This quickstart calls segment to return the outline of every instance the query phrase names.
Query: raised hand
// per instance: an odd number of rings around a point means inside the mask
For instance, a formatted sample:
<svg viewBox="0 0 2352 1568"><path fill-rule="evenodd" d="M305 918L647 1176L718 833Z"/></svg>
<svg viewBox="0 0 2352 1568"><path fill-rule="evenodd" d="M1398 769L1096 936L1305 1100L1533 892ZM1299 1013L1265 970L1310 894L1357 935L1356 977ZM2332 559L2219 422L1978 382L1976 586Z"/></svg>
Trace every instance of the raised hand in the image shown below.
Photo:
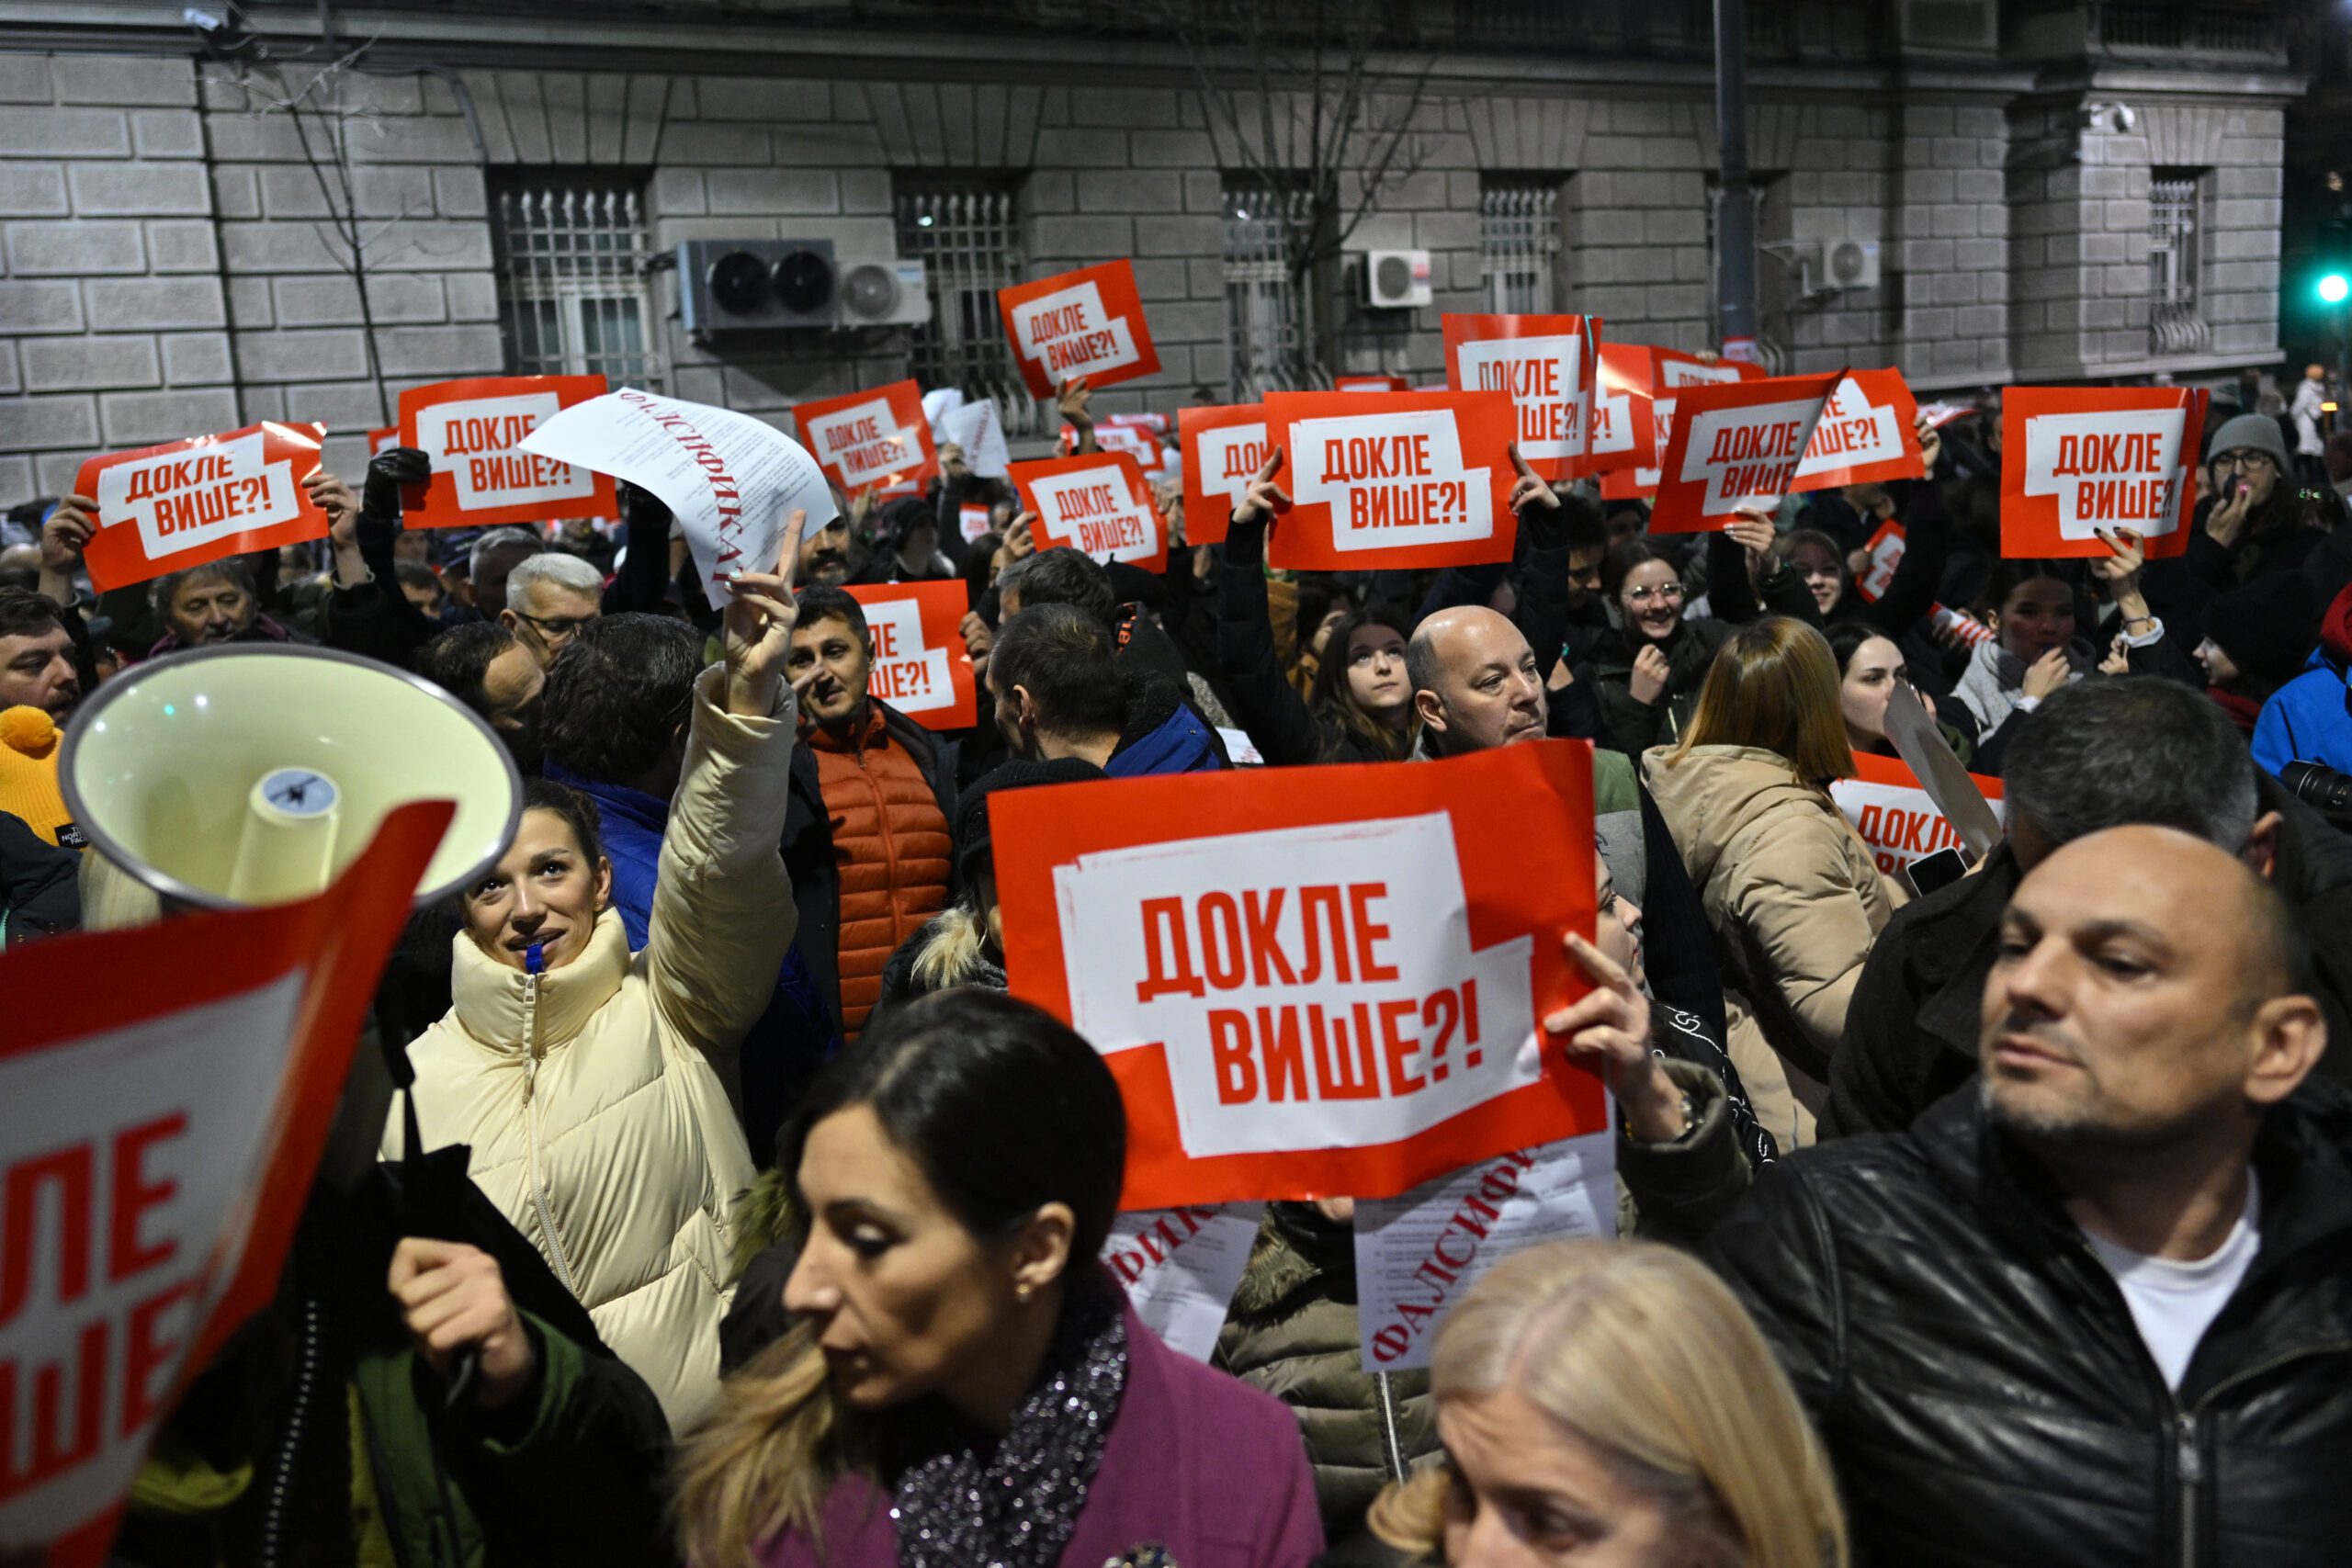
<svg viewBox="0 0 2352 1568"><path fill-rule="evenodd" d="M1509 448L1509 455L1518 477L1510 494L1509 504L1514 513L1525 513L1532 506L1556 511L1561 505L1561 499L1550 485L1536 475L1513 443Z"/></svg>
<svg viewBox="0 0 2352 1568"><path fill-rule="evenodd" d="M721 640L727 676L727 712L739 716L766 717L772 715L787 660L792 630L798 617L793 581L807 518L806 510L795 509L790 515L775 570L773 573L737 572L723 581L729 596L722 614Z"/></svg>
<svg viewBox="0 0 2352 1568"><path fill-rule="evenodd" d="M1655 705L1665 691L1672 674L1669 662L1656 643L1645 643L1635 656L1630 678L1630 694L1635 701L1645 705Z"/></svg>
<svg viewBox="0 0 2352 1568"><path fill-rule="evenodd" d="M1292 501L1275 479L1284 464L1284 453L1276 447L1250 484L1242 500L1233 512L1231 521L1235 525L1250 526L1261 525L1292 504Z"/></svg>

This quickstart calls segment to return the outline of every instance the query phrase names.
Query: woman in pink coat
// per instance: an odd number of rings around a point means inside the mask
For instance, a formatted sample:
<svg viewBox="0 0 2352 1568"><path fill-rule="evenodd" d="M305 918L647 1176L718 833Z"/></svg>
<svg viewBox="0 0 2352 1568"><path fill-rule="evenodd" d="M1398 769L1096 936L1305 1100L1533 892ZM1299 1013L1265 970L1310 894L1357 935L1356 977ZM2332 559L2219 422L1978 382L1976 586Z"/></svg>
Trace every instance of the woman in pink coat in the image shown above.
<svg viewBox="0 0 2352 1568"><path fill-rule="evenodd" d="M683 1548L696 1568L1092 1568L1155 1546L1182 1568L1304 1568L1323 1548L1310 1472L1294 1417L1278 1402L1166 1348L1142 1325L1097 1258L1117 1205L1126 1136L1115 1080L1087 1043L1038 1010L997 994L956 989L893 1012L820 1076L784 1146L803 1247L783 1292L796 1326L726 1383L718 1414L684 1445L678 1485Z"/></svg>

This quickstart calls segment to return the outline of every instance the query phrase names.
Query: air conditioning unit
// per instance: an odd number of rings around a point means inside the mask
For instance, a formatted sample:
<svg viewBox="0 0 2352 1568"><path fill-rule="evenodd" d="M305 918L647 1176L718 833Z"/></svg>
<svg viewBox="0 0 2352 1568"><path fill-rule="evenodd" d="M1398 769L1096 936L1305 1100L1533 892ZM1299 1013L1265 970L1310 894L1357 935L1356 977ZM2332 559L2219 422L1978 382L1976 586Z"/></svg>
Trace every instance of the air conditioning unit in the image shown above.
<svg viewBox="0 0 2352 1568"><path fill-rule="evenodd" d="M1825 289L1873 289L1881 286L1880 242L1875 238L1850 237L1823 243L1820 270L1816 287Z"/></svg>
<svg viewBox="0 0 2352 1568"><path fill-rule="evenodd" d="M768 240L690 240L678 245L677 260L684 325L692 333L833 327L840 312L839 275L831 239Z"/></svg>
<svg viewBox="0 0 2352 1568"><path fill-rule="evenodd" d="M1363 268L1366 305L1377 309L1403 309L1430 305L1432 299L1430 254L1425 250L1397 251L1375 250L1364 252Z"/></svg>
<svg viewBox="0 0 2352 1568"><path fill-rule="evenodd" d="M844 258L840 264L840 325L849 327L924 323L931 319L932 306L923 263L887 256L872 258Z"/></svg>

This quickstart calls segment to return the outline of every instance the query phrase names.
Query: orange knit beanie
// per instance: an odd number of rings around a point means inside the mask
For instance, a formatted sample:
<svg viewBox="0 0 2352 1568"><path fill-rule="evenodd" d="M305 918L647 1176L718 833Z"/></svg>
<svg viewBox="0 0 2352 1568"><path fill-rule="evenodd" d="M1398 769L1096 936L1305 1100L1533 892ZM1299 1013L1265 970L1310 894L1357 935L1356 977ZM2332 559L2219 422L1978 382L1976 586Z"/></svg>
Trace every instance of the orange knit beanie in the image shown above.
<svg viewBox="0 0 2352 1568"><path fill-rule="evenodd" d="M59 829L72 822L59 785L58 755L62 736L47 712L30 705L17 705L0 712L0 810L20 817L39 836L52 843L61 842ZM68 835L69 847L80 847L79 834Z"/></svg>

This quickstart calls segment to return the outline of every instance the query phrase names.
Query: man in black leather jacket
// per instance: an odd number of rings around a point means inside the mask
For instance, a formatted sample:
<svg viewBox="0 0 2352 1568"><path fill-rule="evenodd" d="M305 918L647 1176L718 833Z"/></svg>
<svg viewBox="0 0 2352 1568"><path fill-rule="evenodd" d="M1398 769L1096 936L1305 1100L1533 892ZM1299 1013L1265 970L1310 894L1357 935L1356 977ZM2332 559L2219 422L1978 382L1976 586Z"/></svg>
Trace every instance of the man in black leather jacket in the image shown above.
<svg viewBox="0 0 2352 1568"><path fill-rule="evenodd" d="M1849 1005L1844 1038L1831 1063L1829 1104L1818 1125L1821 1140L1906 1128L1924 1110L1976 1075L1976 1012L1997 943L2000 915L2019 881L2050 850L2092 832L2133 823L2176 827L2232 852L2264 875L2293 909L2313 953L2318 997L2338 1044L2318 1069L2325 1077L2352 1081L2352 842L2254 764L2242 738L2221 710L2199 692L2152 676L2080 682L2046 699L2010 747L2005 780L2010 834L1978 872L1899 909L1872 948Z"/></svg>
<svg viewBox="0 0 2352 1568"><path fill-rule="evenodd" d="M2332 1083L2304 1081L2327 1040L2288 911L2273 891L2223 850L2175 829L2138 825L2095 834L2054 852L2023 880L2007 911L1980 1010L1980 1081L1934 1105L1907 1133L1826 1144L1770 1167L1706 1246L1782 1359L1838 1466L1859 1563L1917 1565L2298 1564L2341 1562L2352 1518L2352 1100Z"/></svg>

